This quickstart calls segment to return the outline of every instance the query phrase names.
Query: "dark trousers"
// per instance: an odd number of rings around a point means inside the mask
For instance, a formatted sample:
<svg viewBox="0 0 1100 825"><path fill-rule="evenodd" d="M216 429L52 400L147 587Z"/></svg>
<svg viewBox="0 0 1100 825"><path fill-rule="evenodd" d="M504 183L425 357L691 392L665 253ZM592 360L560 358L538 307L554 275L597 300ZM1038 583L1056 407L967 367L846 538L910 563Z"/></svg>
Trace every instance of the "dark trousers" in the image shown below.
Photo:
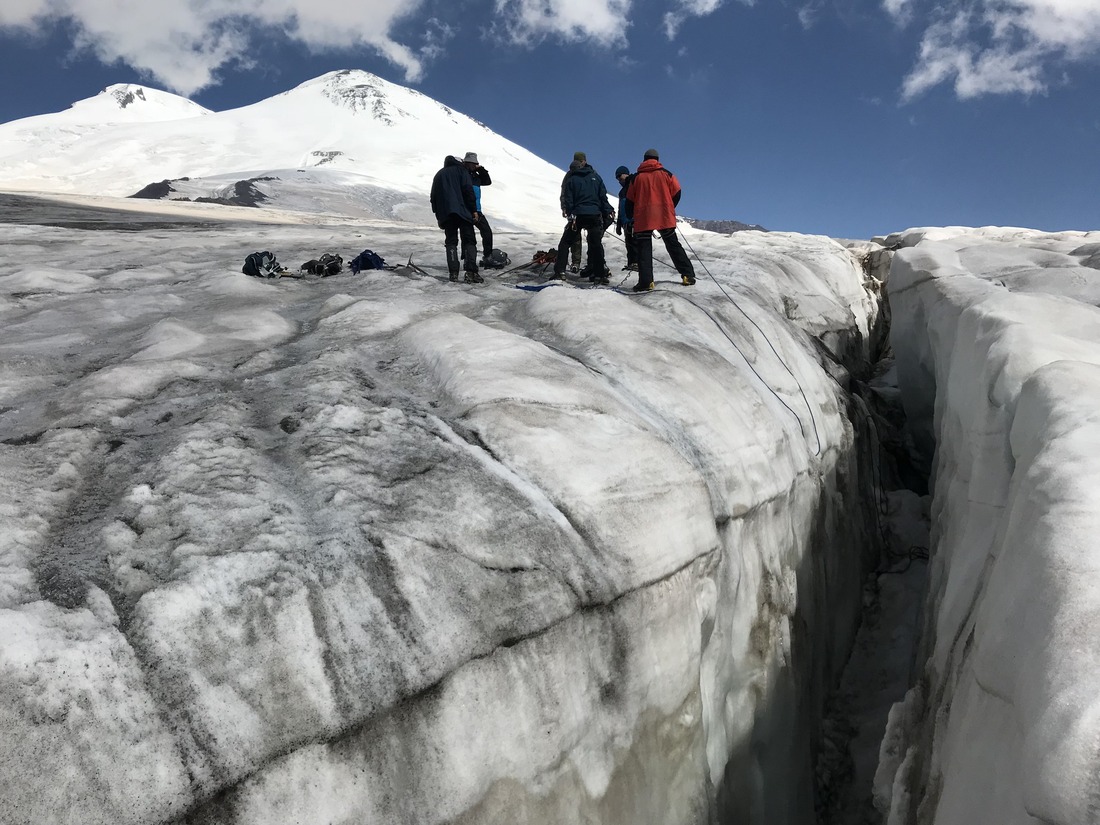
<svg viewBox="0 0 1100 825"><path fill-rule="evenodd" d="M493 234L492 229L484 213L479 213L479 220L475 225L480 233L482 244L483 258L489 258L493 250Z"/></svg>
<svg viewBox="0 0 1100 825"><path fill-rule="evenodd" d="M677 236L675 227L658 230L674 266L680 275L694 278L694 272L693 267L686 253ZM647 284L653 281L652 231L638 231L634 236L636 250L640 284Z"/></svg>
<svg viewBox="0 0 1100 825"><path fill-rule="evenodd" d="M477 247L473 224L457 215L452 214L439 223L445 234L445 245L447 252L448 268L450 272L457 272L458 262L457 249L461 239L462 255L465 265L465 272L477 272Z"/></svg>
<svg viewBox="0 0 1100 825"><path fill-rule="evenodd" d="M622 235L626 249L627 261L627 265L630 266L637 263L637 252L633 227L632 223L622 225Z"/></svg>
<svg viewBox="0 0 1100 825"><path fill-rule="evenodd" d="M604 231L604 226L602 214L576 216L565 228L557 252L557 259L555 265L555 273L560 275L565 272L567 256L574 242L578 240L582 231L587 232L588 256L588 265L592 272L602 274L605 268L602 238Z"/></svg>

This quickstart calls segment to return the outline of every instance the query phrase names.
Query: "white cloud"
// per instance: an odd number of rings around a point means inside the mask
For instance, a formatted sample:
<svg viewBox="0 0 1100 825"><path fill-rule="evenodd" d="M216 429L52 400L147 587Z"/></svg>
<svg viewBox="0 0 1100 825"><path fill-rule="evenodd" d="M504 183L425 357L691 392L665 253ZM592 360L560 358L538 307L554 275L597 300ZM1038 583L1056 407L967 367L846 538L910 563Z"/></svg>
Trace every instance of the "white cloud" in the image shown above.
<svg viewBox="0 0 1100 825"><path fill-rule="evenodd" d="M912 8L915 0L882 0L882 5L887 14L900 24L904 25L908 23L912 16Z"/></svg>
<svg viewBox="0 0 1100 825"><path fill-rule="evenodd" d="M427 27L425 35L425 44L420 51L426 61L435 60L444 54L446 44L456 36L454 29L436 18L432 18L427 21Z"/></svg>
<svg viewBox="0 0 1100 825"><path fill-rule="evenodd" d="M47 0L6 0L0 8L0 27L30 27L36 18L43 15L48 6Z"/></svg>
<svg viewBox="0 0 1100 825"><path fill-rule="evenodd" d="M418 52L390 37L392 26L418 9L424 0L361 0L353 4L342 0L117 0L5 0L0 12L0 28L42 29L64 20L72 21L78 32L76 47L89 50L106 63L123 62L146 73L176 92L189 95L215 83L218 70L229 63L250 64L250 55L263 55L263 46L252 41L252 32L257 25L273 28L317 51L366 47L374 50L403 70L407 81L417 81L423 74L425 59L437 54L444 31L437 27L428 33L426 50Z"/></svg>
<svg viewBox="0 0 1100 825"><path fill-rule="evenodd" d="M674 0L674 6L673 10L665 14L663 22L666 34L671 39L675 38L679 30L688 18L705 16L715 12L726 0ZM748 5L753 5L755 0L741 0Z"/></svg>
<svg viewBox="0 0 1100 825"><path fill-rule="evenodd" d="M821 6L815 3L811 3L799 8L797 13L799 21L805 31L812 28L816 22L821 12Z"/></svg>
<svg viewBox="0 0 1100 825"><path fill-rule="evenodd" d="M1065 64L1094 58L1100 54L1100 3L1095 0L981 0L964 5L956 0L954 4L940 9L940 17L926 28L917 62L902 84L903 99L909 100L942 83L953 83L956 95L962 100L988 94L1032 94L1046 92L1050 82L1049 78ZM909 13L908 0L884 0L885 7L898 13Z"/></svg>
<svg viewBox="0 0 1100 825"><path fill-rule="evenodd" d="M530 45L551 37L566 42L592 41L606 47L624 46L632 0L494 0L495 12L508 37L516 44Z"/></svg>

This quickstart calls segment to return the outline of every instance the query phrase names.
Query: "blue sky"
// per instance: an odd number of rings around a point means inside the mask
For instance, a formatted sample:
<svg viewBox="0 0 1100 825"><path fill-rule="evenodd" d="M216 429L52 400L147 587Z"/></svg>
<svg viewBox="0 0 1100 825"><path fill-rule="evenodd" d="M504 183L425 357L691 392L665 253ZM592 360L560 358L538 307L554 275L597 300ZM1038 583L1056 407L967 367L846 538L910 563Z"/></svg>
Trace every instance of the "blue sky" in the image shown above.
<svg viewBox="0 0 1100 825"><path fill-rule="evenodd" d="M773 229L861 238L919 225L1015 225L1047 230L1100 229L1100 0L812 0L747 4L738 0L365 0L353 5L331 0L235 0L231 18L218 11L226 5L192 0L120 0L91 4L77 0L6 0L0 12L0 122L63 109L113 83L138 82L181 94L217 111L255 102L336 68L362 68L416 89L470 116L563 168L579 148L608 181L619 163L634 167L652 145L685 187L680 212L694 217L735 219Z"/></svg>

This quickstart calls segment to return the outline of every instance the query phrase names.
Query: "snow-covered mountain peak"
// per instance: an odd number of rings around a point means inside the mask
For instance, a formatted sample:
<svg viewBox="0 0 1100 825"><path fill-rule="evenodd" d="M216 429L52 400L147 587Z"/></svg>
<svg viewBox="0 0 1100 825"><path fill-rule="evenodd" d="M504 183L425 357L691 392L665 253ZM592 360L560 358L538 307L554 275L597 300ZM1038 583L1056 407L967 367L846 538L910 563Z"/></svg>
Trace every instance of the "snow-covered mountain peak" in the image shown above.
<svg viewBox="0 0 1100 825"><path fill-rule="evenodd" d="M106 88L105 93L109 94L115 98L121 108L125 108L137 100L146 101L147 99L143 88L127 84L116 84Z"/></svg>
<svg viewBox="0 0 1100 825"><path fill-rule="evenodd" d="M434 226L428 197L433 177L447 156L476 151L492 175L492 188L484 197L496 228L551 229L559 224L560 170L476 121L423 94L360 70L333 71L275 96L234 109L213 113L182 97L133 84L118 84L59 113L0 124L0 189L171 198L190 198L297 211L328 212L355 217L378 217Z"/></svg>
<svg viewBox="0 0 1100 825"><path fill-rule="evenodd" d="M81 121L110 123L117 122L151 122L175 120L211 114L209 110L184 97L135 84L113 84L93 97L76 102L68 112Z"/></svg>
<svg viewBox="0 0 1100 825"><path fill-rule="evenodd" d="M437 117L441 114L454 123L468 118L456 114L453 110L415 90L392 83L367 71L352 69L331 72L301 84L286 94L296 100L312 95L318 95L330 104L355 114L364 114L388 127L393 127L403 121L418 121Z"/></svg>
<svg viewBox="0 0 1100 825"><path fill-rule="evenodd" d="M385 88L388 84L379 77L360 70L348 70L331 73L323 77L327 82L321 87L322 94L336 105L348 107L354 112L367 111L375 119L392 126L396 119L401 119L408 116L408 112L396 105L393 100L394 96Z"/></svg>

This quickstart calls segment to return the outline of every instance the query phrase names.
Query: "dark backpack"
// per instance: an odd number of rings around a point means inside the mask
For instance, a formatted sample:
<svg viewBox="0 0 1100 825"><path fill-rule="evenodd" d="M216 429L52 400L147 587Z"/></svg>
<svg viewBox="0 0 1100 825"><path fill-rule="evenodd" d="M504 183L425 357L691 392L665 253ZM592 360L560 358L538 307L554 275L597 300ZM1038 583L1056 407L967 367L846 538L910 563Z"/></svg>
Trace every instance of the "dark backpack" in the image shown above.
<svg viewBox="0 0 1100 825"><path fill-rule="evenodd" d="M368 249L366 249L349 262L349 267L353 273L357 274L364 270L381 269L385 269L386 265L384 259L379 255Z"/></svg>
<svg viewBox="0 0 1100 825"><path fill-rule="evenodd" d="M556 262L557 252L555 249L550 249L544 252L542 251L537 251L533 256L532 263L537 264L547 264Z"/></svg>
<svg viewBox="0 0 1100 825"><path fill-rule="evenodd" d="M305 271L311 274L323 277L334 275L341 271L343 267L343 261L341 256L325 253L318 258L308 261L301 266L301 270Z"/></svg>
<svg viewBox="0 0 1100 825"><path fill-rule="evenodd" d="M491 253L485 260L483 264L484 268L499 269L506 267L510 262L509 256L500 249L493 249Z"/></svg>
<svg viewBox="0 0 1100 825"><path fill-rule="evenodd" d="M270 278L276 278L286 269L277 262L275 255L267 251L262 252L253 252L247 256L242 267L242 273L253 277Z"/></svg>

